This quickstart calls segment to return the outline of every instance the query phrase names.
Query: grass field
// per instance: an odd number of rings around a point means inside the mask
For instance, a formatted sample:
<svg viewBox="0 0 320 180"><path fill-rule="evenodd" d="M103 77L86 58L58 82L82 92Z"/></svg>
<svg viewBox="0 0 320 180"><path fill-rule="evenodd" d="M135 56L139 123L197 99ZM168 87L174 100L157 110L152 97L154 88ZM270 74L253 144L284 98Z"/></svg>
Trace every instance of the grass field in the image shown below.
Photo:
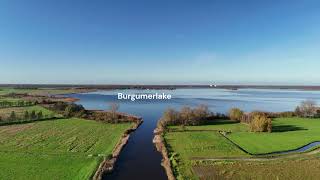
<svg viewBox="0 0 320 180"><path fill-rule="evenodd" d="M236 131L227 136L237 144L249 152L254 154L265 153L295 149L314 141L320 141L320 119L314 119L292 118L279 118L273 120L273 133L262 133L240 132Z"/></svg>
<svg viewBox="0 0 320 180"><path fill-rule="evenodd" d="M282 166L280 161L274 161L262 164L258 162L226 162L211 164L200 164L195 159L227 157L239 157L250 156L238 148L216 131L226 131L231 132L227 136L234 142L249 152L258 154L279 151L289 150L298 148L311 142L320 140L320 119L286 118L273 119L273 133L250 133L247 125L230 121L218 121L209 125L199 126L187 126L185 131L181 131L181 128L177 126L170 126L168 131L164 135L168 148L175 175L180 179L209 179L216 178L220 179L223 177L233 179L245 179L257 177L264 180L263 173L258 169L270 169L270 171L275 173L274 176L269 176L273 179L286 177L290 178L291 170L279 172L286 167L299 168L295 163L303 158L301 158L294 161L290 160L285 161ZM314 168L309 169L303 168L296 171L294 176L297 180L300 174L318 175ZM316 155L313 160L302 162L307 166L312 165L315 167L320 167L320 161ZM242 169L242 172L238 172L238 169Z"/></svg>
<svg viewBox="0 0 320 180"><path fill-rule="evenodd" d="M238 161L234 162L211 162L211 164L204 164L196 166L193 166L193 170L197 176L201 179L220 179L243 180L251 179L264 180L278 180L284 179L299 180L304 179L313 180L317 180L320 175L320 162L319 155L315 155L311 156L303 156L302 158L271 161L257 162Z"/></svg>
<svg viewBox="0 0 320 180"><path fill-rule="evenodd" d="M110 154L123 133L127 129L132 125L130 124L107 124L94 121L78 119L63 119L54 121L45 121L18 125L0 126L0 179L88 179L93 173L104 156Z"/></svg>
<svg viewBox="0 0 320 180"><path fill-rule="evenodd" d="M168 127L174 132L169 132L165 133L164 137L169 149L171 161L174 167L174 172L178 179L189 179L196 178L192 170L192 163L191 159L194 158L222 157L228 156L232 157L237 156L247 156L247 154L243 152L228 141L221 135L214 130L226 130L236 129L240 131L245 129L245 125L240 125L237 123L233 123L229 121L219 121L213 124L206 126L190 126L186 127L186 131L179 131L179 127L175 126Z"/></svg>
<svg viewBox="0 0 320 180"><path fill-rule="evenodd" d="M28 111L30 113L33 111L35 111L35 113L42 111L43 115L44 116L48 115L52 115L56 117L61 117L61 116L43 107L36 105L34 106L18 107L4 108L0 108L0 116L3 118L8 118L13 110L15 112L17 116L22 117L23 117L25 111Z"/></svg>

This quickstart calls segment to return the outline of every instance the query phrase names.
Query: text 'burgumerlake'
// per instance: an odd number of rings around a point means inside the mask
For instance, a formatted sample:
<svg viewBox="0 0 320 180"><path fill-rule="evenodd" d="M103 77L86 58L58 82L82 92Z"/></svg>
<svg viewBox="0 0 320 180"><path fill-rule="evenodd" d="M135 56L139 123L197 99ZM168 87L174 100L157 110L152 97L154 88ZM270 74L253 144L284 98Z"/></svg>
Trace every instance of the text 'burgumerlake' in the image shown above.
<svg viewBox="0 0 320 180"><path fill-rule="evenodd" d="M128 94L118 93L118 100L129 100L133 101L138 100L170 100L172 98L171 94L160 93L150 94Z"/></svg>

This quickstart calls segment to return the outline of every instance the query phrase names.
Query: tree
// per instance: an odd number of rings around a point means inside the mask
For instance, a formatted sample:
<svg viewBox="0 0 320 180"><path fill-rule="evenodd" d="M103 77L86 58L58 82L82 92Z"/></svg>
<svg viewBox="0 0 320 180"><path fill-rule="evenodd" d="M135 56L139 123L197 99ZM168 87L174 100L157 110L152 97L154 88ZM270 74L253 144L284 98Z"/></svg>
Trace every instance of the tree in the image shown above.
<svg viewBox="0 0 320 180"><path fill-rule="evenodd" d="M298 106L297 107L295 110L296 115L302 117L314 117L317 113L316 103L314 101L310 100L305 100L307 101L302 101L300 105Z"/></svg>
<svg viewBox="0 0 320 180"><path fill-rule="evenodd" d="M16 120L16 116L15 111L11 111L11 113L9 119L12 121Z"/></svg>
<svg viewBox="0 0 320 180"><path fill-rule="evenodd" d="M30 115L30 119L33 120L35 120L37 118L36 113L34 110L32 110Z"/></svg>
<svg viewBox="0 0 320 180"><path fill-rule="evenodd" d="M25 120L29 120L30 118L29 112L27 111L25 111L24 114L24 118Z"/></svg>
<svg viewBox="0 0 320 180"><path fill-rule="evenodd" d="M112 120L118 119L117 118L117 112L119 108L120 107L118 103L110 103L110 111L112 116Z"/></svg>
<svg viewBox="0 0 320 180"><path fill-rule="evenodd" d="M194 122L193 123L198 125L203 124L204 124L207 119L210 115L210 112L208 106L206 105L200 104L202 105L200 105L194 109L193 110L194 120L193 120Z"/></svg>
<svg viewBox="0 0 320 180"><path fill-rule="evenodd" d="M168 125L175 125L179 124L179 112L178 112L175 110L171 108L168 108L163 114L163 115L160 120L159 123L164 127Z"/></svg>
<svg viewBox="0 0 320 180"><path fill-rule="evenodd" d="M230 108L229 114L229 118L232 120L236 121L240 121L244 114L244 112L238 108L232 108L231 110Z"/></svg>
<svg viewBox="0 0 320 180"><path fill-rule="evenodd" d="M37 114L37 118L38 120L43 119L43 115L42 111L39 111Z"/></svg>
<svg viewBox="0 0 320 180"><path fill-rule="evenodd" d="M184 108L183 106L181 110L180 111L180 118L182 122L181 124L187 126L185 125L189 125L193 124L192 119L193 113L191 108L186 106Z"/></svg>
<svg viewBox="0 0 320 180"><path fill-rule="evenodd" d="M66 117L70 117L74 116L79 112L85 109L84 108L82 105L73 104L69 104L65 107L64 114Z"/></svg>

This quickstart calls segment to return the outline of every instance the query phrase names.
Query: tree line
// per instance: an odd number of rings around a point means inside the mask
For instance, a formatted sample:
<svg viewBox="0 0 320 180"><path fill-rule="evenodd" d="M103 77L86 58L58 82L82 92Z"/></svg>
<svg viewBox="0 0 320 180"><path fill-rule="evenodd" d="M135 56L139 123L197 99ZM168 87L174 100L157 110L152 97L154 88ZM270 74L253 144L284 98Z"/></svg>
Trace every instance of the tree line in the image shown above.
<svg viewBox="0 0 320 180"><path fill-rule="evenodd" d="M30 111L24 111L24 113L16 113L15 111L11 111L10 115L8 117L2 116L0 116L0 121L28 121L32 120L33 121L47 119L51 119L55 117L54 114L45 114L45 116L41 110L37 112L34 110Z"/></svg>
<svg viewBox="0 0 320 180"><path fill-rule="evenodd" d="M109 109L106 111L97 111L87 110L81 105L73 103L70 103L59 101L58 102L51 104L48 108L53 111L63 115L63 116L67 118L74 117L92 120L100 121L108 123L116 123L129 122L140 121L140 119L136 117L122 114L117 112L120 106L116 103L110 103L109 105Z"/></svg>
<svg viewBox="0 0 320 180"><path fill-rule="evenodd" d="M30 101L12 101L2 100L4 101L0 101L0 108L15 107L21 107L30 106L34 105L34 103Z"/></svg>
<svg viewBox="0 0 320 180"><path fill-rule="evenodd" d="M192 108L187 106L183 107L178 111L174 109L170 108L169 108L164 112L162 116L158 122L158 126L165 128L168 126L175 125L179 125L183 128L186 126L204 125L205 124L209 121L216 118L223 119L227 117L222 114L216 114L210 111L206 105L199 105L198 107Z"/></svg>
<svg viewBox="0 0 320 180"><path fill-rule="evenodd" d="M166 128L167 126L178 125L182 127L183 130L185 125L186 126L204 125L213 120L222 119L228 119L239 122L244 123L249 125L250 131L255 132L272 132L272 118L287 117L294 117L315 118L320 117L320 108L318 108L315 102L310 100L302 101L300 105L298 105L294 111L278 112L264 112L260 111L246 112L238 108L231 108L227 114L227 115L215 113L209 111L208 107L204 105L200 105L196 108L184 107L178 111L171 108L169 108L164 112L162 116L158 122L158 127Z"/></svg>

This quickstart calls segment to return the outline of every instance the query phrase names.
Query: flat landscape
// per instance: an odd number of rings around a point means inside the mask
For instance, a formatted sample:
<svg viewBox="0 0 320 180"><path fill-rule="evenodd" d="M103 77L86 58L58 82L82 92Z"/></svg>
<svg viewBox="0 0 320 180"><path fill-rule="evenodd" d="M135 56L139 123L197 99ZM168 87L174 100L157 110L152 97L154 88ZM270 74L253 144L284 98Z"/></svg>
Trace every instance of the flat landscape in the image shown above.
<svg viewBox="0 0 320 180"><path fill-rule="evenodd" d="M104 157L109 155L125 131L133 125L131 123L111 124L87 120L73 118L71 119L64 119L6 126L0 126L0 179L89 179L93 174Z"/></svg>
<svg viewBox="0 0 320 180"><path fill-rule="evenodd" d="M241 132L233 132L227 136L234 142L239 145L247 151L253 154L261 154L279 151L292 150L303 146L311 142L318 141L320 140L320 119L301 118L296 117L292 118L277 118L273 120L273 129L272 133L263 133Z"/></svg>
<svg viewBox="0 0 320 180"><path fill-rule="evenodd" d="M190 126L186 126L183 131L179 126L169 126L168 131L163 135L169 151L169 156L175 176L179 179L215 179L219 178L236 179L248 179L252 178L257 179L289 179L301 179L302 176L311 179L320 175L318 169L320 167L319 154L314 152L309 154L305 153L295 156L286 155L273 159L269 159L270 157L256 159L258 156L251 155L241 150L237 145L246 151L253 154L259 154L296 149L312 142L320 140L320 119L300 118L294 117L292 118L275 118L273 121L273 133L268 133L264 132L260 133L249 132L249 128L246 124L225 120L219 120L208 125ZM226 137L220 132L227 132Z"/></svg>
<svg viewBox="0 0 320 180"><path fill-rule="evenodd" d="M0 88L0 95L6 95L12 93L20 94L39 95L45 96L50 95L57 95L73 93L86 92L86 90L73 88L63 88L65 89L57 88L29 88L31 89L25 88L17 88L7 87L4 87Z"/></svg>

